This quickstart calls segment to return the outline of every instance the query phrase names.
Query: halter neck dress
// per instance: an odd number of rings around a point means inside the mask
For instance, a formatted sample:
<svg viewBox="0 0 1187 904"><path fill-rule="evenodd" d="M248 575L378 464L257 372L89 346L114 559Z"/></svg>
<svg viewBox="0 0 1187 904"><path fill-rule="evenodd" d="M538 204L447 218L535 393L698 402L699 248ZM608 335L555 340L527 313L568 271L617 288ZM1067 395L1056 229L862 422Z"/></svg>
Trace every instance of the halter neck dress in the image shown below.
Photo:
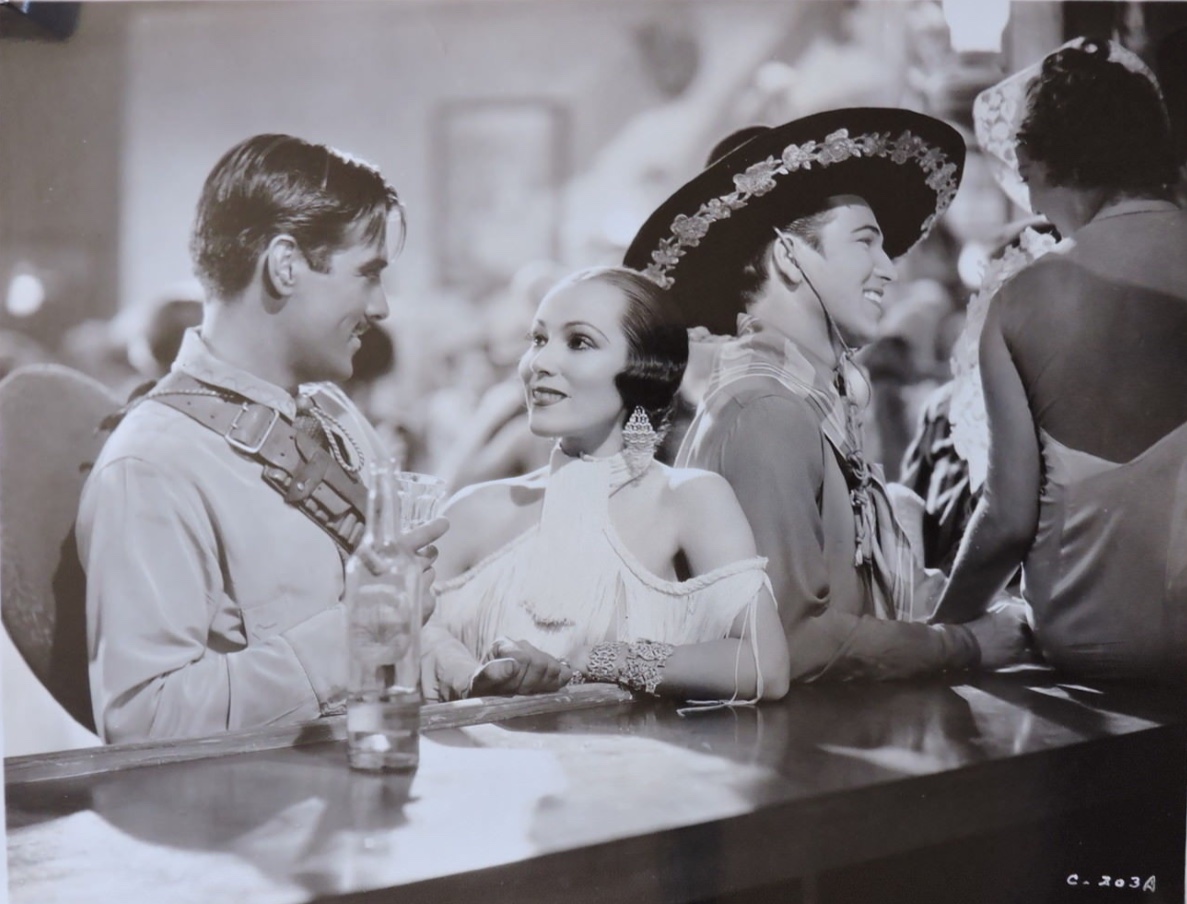
<svg viewBox="0 0 1187 904"><path fill-rule="evenodd" d="M609 497L635 479L621 453L607 459L575 458L565 455L558 445L551 458L541 520L458 576L438 584L436 608L429 623L459 639L476 662L484 662L497 639L524 640L556 658L566 658L582 647L606 641L653 641L681 645L726 638L740 613L748 613L746 635L753 647L755 613L763 588L769 588L763 557L746 558L685 580L668 580L649 571L625 545L609 519ZM465 688L471 674L445 676L444 684Z"/></svg>

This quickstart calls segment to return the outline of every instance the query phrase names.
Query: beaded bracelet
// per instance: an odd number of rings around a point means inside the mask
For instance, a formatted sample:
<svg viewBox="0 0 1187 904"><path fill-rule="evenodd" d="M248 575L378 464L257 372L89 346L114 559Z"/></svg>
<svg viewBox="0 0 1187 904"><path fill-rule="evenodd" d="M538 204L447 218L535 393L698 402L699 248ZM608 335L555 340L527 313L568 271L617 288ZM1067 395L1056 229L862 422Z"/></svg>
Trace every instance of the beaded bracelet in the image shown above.
<svg viewBox="0 0 1187 904"><path fill-rule="evenodd" d="M618 650L619 644L612 642L604 642L591 647L585 671L574 671L570 684L576 684L589 682L616 683L618 674Z"/></svg>
<svg viewBox="0 0 1187 904"><path fill-rule="evenodd" d="M626 661L618 676L618 683L632 691L643 692L653 696L657 695L657 688L662 678L662 673L667 661L674 649L673 644L646 641L625 644Z"/></svg>
<svg viewBox="0 0 1187 904"><path fill-rule="evenodd" d="M603 642L592 647L589 654L586 671L574 671L570 684L591 682L616 683L631 691L657 695L657 688L662 678L663 669L674 648L671 644L643 641L630 643Z"/></svg>

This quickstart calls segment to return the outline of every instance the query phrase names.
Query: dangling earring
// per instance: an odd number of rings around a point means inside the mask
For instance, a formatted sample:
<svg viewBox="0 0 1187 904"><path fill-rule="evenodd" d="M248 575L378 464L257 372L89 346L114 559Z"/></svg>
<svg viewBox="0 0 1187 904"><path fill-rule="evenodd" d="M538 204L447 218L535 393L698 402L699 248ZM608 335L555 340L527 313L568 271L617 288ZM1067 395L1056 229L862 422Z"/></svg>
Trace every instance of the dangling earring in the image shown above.
<svg viewBox="0 0 1187 904"><path fill-rule="evenodd" d="M661 439L660 435L655 431L645 410L640 406L636 406L623 429L623 438L624 444L623 457L633 478L637 478L646 470L654 456L655 451Z"/></svg>

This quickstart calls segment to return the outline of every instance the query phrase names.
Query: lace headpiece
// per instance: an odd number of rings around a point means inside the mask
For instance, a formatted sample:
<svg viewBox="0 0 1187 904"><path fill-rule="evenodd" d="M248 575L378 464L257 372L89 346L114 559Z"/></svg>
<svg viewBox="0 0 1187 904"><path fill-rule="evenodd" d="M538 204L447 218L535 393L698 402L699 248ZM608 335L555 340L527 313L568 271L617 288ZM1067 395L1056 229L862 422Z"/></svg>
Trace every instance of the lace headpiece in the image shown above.
<svg viewBox="0 0 1187 904"><path fill-rule="evenodd" d="M1050 52L1043 59L1011 75L980 93L974 101L973 114L976 140L989 161L994 178L1010 199L1021 208L1031 210L1028 188L1019 175L1016 151L1016 136L1026 113L1027 91L1030 84L1040 73L1044 61L1052 55L1066 49L1082 47L1087 39L1078 36ZM1161 91L1155 75L1136 54L1115 41L1108 41L1109 59L1145 76Z"/></svg>
<svg viewBox="0 0 1187 904"><path fill-rule="evenodd" d="M1053 237L1026 228L1016 244L1009 245L986 265L979 289L969 300L965 324L954 344L951 360L953 380L948 412L955 451L969 466L970 487L977 492L985 482L988 465L989 431L978 359L980 339L991 299L1008 280L1049 251L1066 251L1073 244L1067 237L1057 244ZM1015 136L1025 116L1028 87L1041 70L1043 59L980 93L973 106L975 135L1003 192L1018 206L1030 210L1029 192L1018 171ZM1145 76L1158 88L1156 77L1137 55L1112 40L1108 42L1109 59ZM1082 47L1086 40L1080 36L1051 51L1044 59L1065 49Z"/></svg>

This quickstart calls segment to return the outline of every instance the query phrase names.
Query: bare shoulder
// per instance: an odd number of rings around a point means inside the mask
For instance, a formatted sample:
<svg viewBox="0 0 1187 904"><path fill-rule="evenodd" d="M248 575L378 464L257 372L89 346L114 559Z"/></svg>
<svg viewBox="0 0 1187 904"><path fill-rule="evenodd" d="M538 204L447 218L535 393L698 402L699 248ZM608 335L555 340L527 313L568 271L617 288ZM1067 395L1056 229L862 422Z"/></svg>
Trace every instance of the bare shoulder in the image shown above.
<svg viewBox="0 0 1187 904"><path fill-rule="evenodd" d="M753 534L735 493L726 479L715 472L692 468L666 468L667 488L666 496L673 508L679 525L680 544L697 574L755 555Z"/></svg>
<svg viewBox="0 0 1187 904"><path fill-rule="evenodd" d="M727 480L716 472L695 468L677 468L664 466L668 491L673 503L683 515L706 509L714 509L724 506L738 506L736 495Z"/></svg>

